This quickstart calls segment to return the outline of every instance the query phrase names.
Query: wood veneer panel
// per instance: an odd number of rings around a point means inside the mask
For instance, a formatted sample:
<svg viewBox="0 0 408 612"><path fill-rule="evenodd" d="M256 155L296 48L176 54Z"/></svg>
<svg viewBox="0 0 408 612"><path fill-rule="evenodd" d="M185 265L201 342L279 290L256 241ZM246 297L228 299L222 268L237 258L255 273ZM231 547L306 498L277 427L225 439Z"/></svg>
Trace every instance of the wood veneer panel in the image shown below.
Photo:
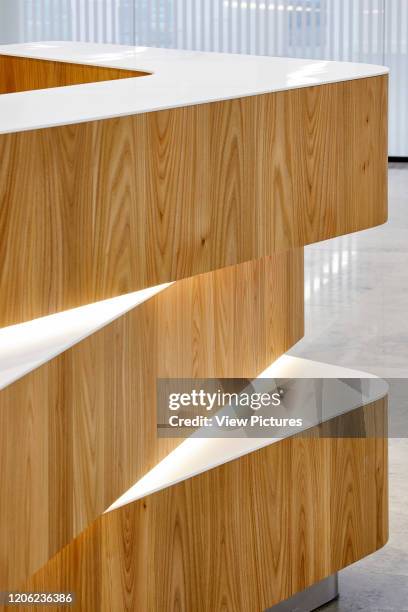
<svg viewBox="0 0 408 612"><path fill-rule="evenodd" d="M327 426L312 428L306 437L296 436L274 444L142 499L101 517L43 568L23 587L26 591L75 591L77 596L76 610L97 612L147 610L151 612L260 612L385 545L388 536L386 398L358 410L366 422L367 430L354 438L322 438L327 432ZM329 425L335 428L350 419L350 414L332 420Z"/></svg>
<svg viewBox="0 0 408 612"><path fill-rule="evenodd" d="M0 95L2 94L80 84L145 76L151 74L146 72L81 64L38 59L4 55L0 53Z"/></svg>
<svg viewBox="0 0 408 612"><path fill-rule="evenodd" d="M0 392L0 468L2 487L0 499L0 588L15 588L95 519L126 490L181 441L156 438L156 377L254 377L303 336L303 250L299 249L180 281Z"/></svg>
<svg viewBox="0 0 408 612"><path fill-rule="evenodd" d="M280 251L381 224L387 216L387 76L380 76L108 120L0 136L0 325L7 325L116 295L255 259Z"/></svg>

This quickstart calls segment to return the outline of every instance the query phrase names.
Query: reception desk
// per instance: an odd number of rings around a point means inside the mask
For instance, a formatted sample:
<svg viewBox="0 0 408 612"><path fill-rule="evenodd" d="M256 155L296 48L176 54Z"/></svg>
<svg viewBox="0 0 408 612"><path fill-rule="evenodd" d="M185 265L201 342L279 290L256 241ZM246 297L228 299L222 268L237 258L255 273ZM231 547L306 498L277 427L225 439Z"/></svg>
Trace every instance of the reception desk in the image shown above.
<svg viewBox="0 0 408 612"><path fill-rule="evenodd" d="M387 538L386 390L358 408L361 436L329 436L322 422L314 422L307 437L290 436L222 454L217 466L206 460L198 472L186 472L116 508L117 500L181 448L189 450L182 462L194 462L195 442L157 436L156 379L258 378L301 338L304 332L303 251L304 245L379 225L387 219L387 69L370 65L73 43L50 42L0 47L0 449L0 468L4 493L0 499L0 590L75 591L77 610L165 610L255 612L273 606L381 547ZM347 417L337 412L326 418L331 428ZM211 455L225 448L222 440L216 440ZM314 368L314 377L323 376L324 365ZM355 411L345 402L341 413Z"/></svg>

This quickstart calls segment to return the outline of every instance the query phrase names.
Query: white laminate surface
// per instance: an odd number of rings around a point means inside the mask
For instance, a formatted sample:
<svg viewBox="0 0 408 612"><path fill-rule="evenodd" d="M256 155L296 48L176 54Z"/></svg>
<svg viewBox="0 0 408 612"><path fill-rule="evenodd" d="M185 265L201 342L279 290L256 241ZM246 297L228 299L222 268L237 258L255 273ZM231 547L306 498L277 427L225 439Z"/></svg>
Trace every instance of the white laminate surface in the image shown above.
<svg viewBox="0 0 408 612"><path fill-rule="evenodd" d="M304 422L301 428L279 427L274 437L250 437L240 436L238 429L234 437L215 438L201 437L202 431L198 431L184 441L174 450L109 507L106 512L111 511L165 488L255 451L361 406L366 405L386 395L388 390L388 384L381 379L361 371L300 358L283 355L263 372L251 383L252 391L261 387L261 379L299 379L293 389L291 399L284 397L287 408L287 416L299 416L301 410ZM319 398L314 379L338 379ZM354 388L346 383L347 379L361 379L361 385Z"/></svg>
<svg viewBox="0 0 408 612"><path fill-rule="evenodd" d="M41 42L0 46L0 54L124 68L152 72L150 76L0 95L0 133L15 132L143 113L166 109L298 88L369 77L385 74L389 71L383 66L343 62L214 53L74 42Z"/></svg>
<svg viewBox="0 0 408 612"><path fill-rule="evenodd" d="M168 283L109 299L54 314L0 329L0 390L8 386L17 380L68 349L163 290L173 283Z"/></svg>

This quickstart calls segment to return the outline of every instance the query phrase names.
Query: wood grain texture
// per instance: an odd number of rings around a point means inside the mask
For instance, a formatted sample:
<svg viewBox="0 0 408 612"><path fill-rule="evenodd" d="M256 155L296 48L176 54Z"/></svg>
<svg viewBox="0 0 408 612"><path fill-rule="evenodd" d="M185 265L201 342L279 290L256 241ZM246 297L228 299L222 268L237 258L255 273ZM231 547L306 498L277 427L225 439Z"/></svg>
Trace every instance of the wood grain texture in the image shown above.
<svg viewBox="0 0 408 612"><path fill-rule="evenodd" d="M5 55L0 53L0 95L25 91L81 84L125 78L134 78L140 76L147 76L151 73L123 69L104 67L73 63L54 61Z"/></svg>
<svg viewBox="0 0 408 612"><path fill-rule="evenodd" d="M0 392L0 468L2 487L0 501L0 588L15 588L95 519L125 491L182 440L156 438L156 377L254 377L303 336L303 250L299 249L180 281Z"/></svg>
<svg viewBox="0 0 408 612"><path fill-rule="evenodd" d="M99 612L144 610L152 612L261 612L383 546L388 538L386 403L384 399L357 410L367 423L367 431L358 438L323 437L328 428L341 429L352 413L333 419L328 426L312 428L306 436L296 436L274 444L149 496L101 517L24 585L24 591L76 591L77 601L74 610Z"/></svg>
<svg viewBox="0 0 408 612"><path fill-rule="evenodd" d="M381 224L387 219L387 76L381 76L94 122L0 136L0 327L124 293L259 258L288 249Z"/></svg>

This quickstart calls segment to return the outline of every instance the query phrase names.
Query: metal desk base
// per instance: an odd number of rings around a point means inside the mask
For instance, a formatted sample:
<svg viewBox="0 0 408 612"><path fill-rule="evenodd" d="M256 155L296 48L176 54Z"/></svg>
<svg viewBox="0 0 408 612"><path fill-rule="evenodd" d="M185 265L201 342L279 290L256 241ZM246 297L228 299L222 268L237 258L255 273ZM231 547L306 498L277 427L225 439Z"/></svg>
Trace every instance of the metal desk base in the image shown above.
<svg viewBox="0 0 408 612"><path fill-rule="evenodd" d="M268 609L264 612L310 612L329 602L337 597L339 593L338 588L338 572L327 578L296 594L290 598Z"/></svg>

